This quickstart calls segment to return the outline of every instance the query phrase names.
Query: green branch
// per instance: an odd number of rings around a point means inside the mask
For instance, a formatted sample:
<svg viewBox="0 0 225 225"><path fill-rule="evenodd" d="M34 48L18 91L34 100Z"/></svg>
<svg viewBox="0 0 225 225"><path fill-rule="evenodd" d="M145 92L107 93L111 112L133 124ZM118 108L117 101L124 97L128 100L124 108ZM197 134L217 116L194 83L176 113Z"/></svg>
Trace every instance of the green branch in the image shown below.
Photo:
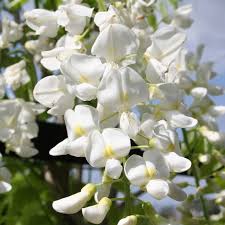
<svg viewBox="0 0 225 225"><path fill-rule="evenodd" d="M200 183L199 170L198 166L195 161L195 160L192 159L192 168L193 174L195 181L196 186L197 188L200 187ZM210 219L206 205L204 197L202 194L203 193L199 193L200 202L202 206L203 213L208 225L212 224L210 223ZM191 151L191 147L189 143L187 133L185 129L182 129L183 136L184 140L187 150Z"/></svg>

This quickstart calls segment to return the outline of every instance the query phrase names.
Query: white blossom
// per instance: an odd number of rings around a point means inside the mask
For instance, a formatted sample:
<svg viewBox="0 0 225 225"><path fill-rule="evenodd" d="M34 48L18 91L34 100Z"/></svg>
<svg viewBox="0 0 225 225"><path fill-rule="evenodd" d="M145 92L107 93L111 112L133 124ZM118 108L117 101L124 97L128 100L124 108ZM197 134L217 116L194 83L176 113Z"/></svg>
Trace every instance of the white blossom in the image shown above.
<svg viewBox="0 0 225 225"><path fill-rule="evenodd" d="M24 16L26 20L26 24L33 30L34 30L36 35L40 35L52 38L56 36L57 34L58 29L57 20L57 14L54 12L44 9L34 9L30 11L26 11L24 14Z"/></svg>
<svg viewBox="0 0 225 225"><path fill-rule="evenodd" d="M17 41L22 38L23 34L23 30L22 25L18 24L14 21L11 21L7 18L3 18L2 23L2 33L0 35L0 49L6 48L10 47L10 44Z"/></svg>
<svg viewBox="0 0 225 225"><path fill-rule="evenodd" d="M85 219L89 222L94 224L98 224L102 223L106 216L110 208L112 203L110 199L106 197L104 197L95 205L87 207L82 209L82 213Z"/></svg>
<svg viewBox="0 0 225 225"><path fill-rule="evenodd" d="M30 78L26 70L26 62L23 60L21 60L21 61L6 68L3 74L3 75L5 79L5 83L10 86L11 86L13 90L19 89L18 88L22 85L23 85L27 84L30 80Z"/></svg>

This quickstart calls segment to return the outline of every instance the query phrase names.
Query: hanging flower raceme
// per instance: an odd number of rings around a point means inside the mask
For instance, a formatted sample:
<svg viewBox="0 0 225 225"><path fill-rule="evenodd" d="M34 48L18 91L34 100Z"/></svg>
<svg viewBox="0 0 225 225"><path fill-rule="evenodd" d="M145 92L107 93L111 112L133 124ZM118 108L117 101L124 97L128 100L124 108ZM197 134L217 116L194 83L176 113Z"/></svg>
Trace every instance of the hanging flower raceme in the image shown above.
<svg viewBox="0 0 225 225"><path fill-rule="evenodd" d="M38 127L35 120L36 116L44 111L46 109L42 106L31 102L26 102L21 99L13 99L11 100L4 100L0 102L0 113L1 117L0 122L0 140L5 142L6 150L15 152L18 155L25 158L33 156L37 154L38 150L36 149L30 139L37 137L38 133Z"/></svg>
<svg viewBox="0 0 225 225"><path fill-rule="evenodd" d="M36 9L25 13L26 23L39 36L37 40L26 41L26 48L30 53L39 57L40 64L53 74L42 78L36 85L33 91L34 99L48 108L48 114L55 116L63 116L68 136L49 151L51 156L69 155L75 157L84 157L88 163L93 167L102 169L102 175L101 182L97 184L88 184L82 188L80 192L53 202L52 207L59 213L72 214L82 211L83 216L89 223L98 224L103 222L113 203L118 198L111 198L111 190L114 190L114 183L122 182L127 196L119 199L126 202L135 196L130 194L133 185L157 199L162 199L168 196L178 201L185 201L186 193L170 178L191 168L191 161L182 155L183 145L180 145L177 129L185 129L189 132L193 129L211 142L219 146L224 146L224 135L218 131L216 118L225 112L224 107L215 105L209 96L224 94L224 89L210 84L211 79L215 76L211 63L200 63L202 48L198 48L198 53L190 55L185 48L184 43L186 39L185 29L191 25L192 21L189 15L192 9L190 5L183 6L173 11L172 15L162 19L158 29L157 17L154 23L154 12L157 1L129 1L125 4L118 2L109 6L107 11L96 12L93 20L92 15L94 10L80 0L70 0L61 5L54 11ZM34 120L33 106L24 103L16 104L6 102L0 103L4 110L0 110L0 140L6 142L9 149L13 149L20 156L27 157L36 154L30 139L36 136L37 130ZM21 63L13 69L5 69L4 77L0 82L0 97L3 97L5 83L11 85L14 90L24 83L25 65ZM118 221L117 225L138 225L139 216L130 212ZM187 95L192 95L193 100L190 105L184 103ZM139 151L139 155L131 153L133 149ZM196 70L195 78L189 75ZM92 197L96 204L91 202Z"/></svg>

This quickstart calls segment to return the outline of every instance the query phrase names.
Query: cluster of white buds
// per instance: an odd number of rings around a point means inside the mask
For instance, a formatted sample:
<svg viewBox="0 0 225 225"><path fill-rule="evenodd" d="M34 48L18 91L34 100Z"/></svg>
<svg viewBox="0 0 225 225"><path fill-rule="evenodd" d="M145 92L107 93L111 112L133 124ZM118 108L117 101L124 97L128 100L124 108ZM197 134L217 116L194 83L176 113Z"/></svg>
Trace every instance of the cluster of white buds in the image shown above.
<svg viewBox="0 0 225 225"><path fill-rule="evenodd" d="M11 43L15 42L19 40L23 37L23 28L21 24L17 24L15 21L11 21L7 18L4 18L2 21L2 32L0 35L0 50L6 48L10 47Z"/></svg>
<svg viewBox="0 0 225 225"><path fill-rule="evenodd" d="M30 82L30 77L27 72L26 67L26 62L23 60L22 60L19 62L9 66L4 70L3 75L6 86L7 85L13 89L14 91L23 85L28 84L26 83Z"/></svg>
<svg viewBox="0 0 225 225"><path fill-rule="evenodd" d="M8 151L14 151L18 155L22 157L30 157L36 155L38 152L33 145L30 139L37 137L38 133L38 126L36 122L36 115L42 113L45 109L41 105L31 102L26 102L21 99L12 99L8 100L6 99L0 101L0 141L5 143L6 149Z"/></svg>

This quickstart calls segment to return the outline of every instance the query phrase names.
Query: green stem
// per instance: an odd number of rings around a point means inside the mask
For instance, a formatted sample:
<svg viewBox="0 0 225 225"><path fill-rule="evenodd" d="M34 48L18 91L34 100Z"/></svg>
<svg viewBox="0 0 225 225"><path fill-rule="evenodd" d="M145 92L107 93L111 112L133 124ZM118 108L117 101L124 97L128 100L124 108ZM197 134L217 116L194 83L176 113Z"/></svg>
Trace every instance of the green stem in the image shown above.
<svg viewBox="0 0 225 225"><path fill-rule="evenodd" d="M124 201L126 199L124 198L111 198L111 201Z"/></svg>
<svg viewBox="0 0 225 225"><path fill-rule="evenodd" d="M124 184L125 200L125 210L126 216L129 215L131 215L131 209L132 205L131 204L131 194L129 182L128 182L126 177L124 175L125 180Z"/></svg>
<svg viewBox="0 0 225 225"><path fill-rule="evenodd" d="M132 150L146 148L151 148L147 145L140 145L138 146L132 146L131 149Z"/></svg>
<svg viewBox="0 0 225 225"><path fill-rule="evenodd" d="M105 3L104 0L97 0L99 11L106 11Z"/></svg>
<svg viewBox="0 0 225 225"><path fill-rule="evenodd" d="M193 174L195 181L196 186L197 188L200 187L200 183L199 170L198 166L195 162L195 160L192 160L192 166L193 164L192 168ZM200 202L202 206L204 216L206 220L208 225L212 224L210 223L210 219L206 205L204 197L201 193L199 194L200 198ZM187 149L189 150L191 149L190 146L188 139L186 130L184 129L182 129L183 136L185 144Z"/></svg>
<svg viewBox="0 0 225 225"><path fill-rule="evenodd" d="M106 117L99 122L101 123L109 119L118 114L118 112L116 112L112 114L111 115Z"/></svg>

